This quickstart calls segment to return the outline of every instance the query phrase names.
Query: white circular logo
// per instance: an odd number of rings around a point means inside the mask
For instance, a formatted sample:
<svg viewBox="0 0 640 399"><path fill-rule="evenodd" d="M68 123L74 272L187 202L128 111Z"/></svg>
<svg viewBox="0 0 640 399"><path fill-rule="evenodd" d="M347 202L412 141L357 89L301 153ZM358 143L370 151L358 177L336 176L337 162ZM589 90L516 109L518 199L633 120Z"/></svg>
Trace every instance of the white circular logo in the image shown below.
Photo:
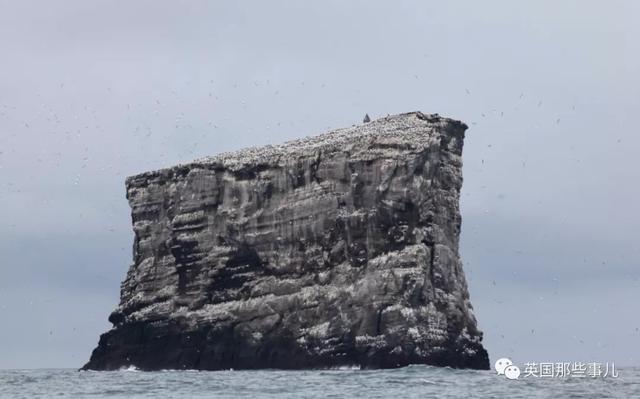
<svg viewBox="0 0 640 399"><path fill-rule="evenodd" d="M507 379L513 380L517 379L520 375L520 370L517 366L513 365L509 365L511 366L506 367L504 371L504 374Z"/></svg>
<svg viewBox="0 0 640 399"><path fill-rule="evenodd" d="M513 363L510 359L506 358L500 358L495 362L494 367L498 375L502 375L505 373L505 369L513 364Z"/></svg>

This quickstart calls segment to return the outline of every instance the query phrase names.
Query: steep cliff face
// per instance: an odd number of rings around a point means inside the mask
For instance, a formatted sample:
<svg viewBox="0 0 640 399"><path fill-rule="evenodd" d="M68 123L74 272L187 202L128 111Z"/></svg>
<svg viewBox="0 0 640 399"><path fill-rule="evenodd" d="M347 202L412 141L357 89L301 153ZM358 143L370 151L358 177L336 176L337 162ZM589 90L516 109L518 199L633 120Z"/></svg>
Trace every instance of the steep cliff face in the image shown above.
<svg viewBox="0 0 640 399"><path fill-rule="evenodd" d="M370 123L280 145L240 151L128 178L126 183L135 234L134 260L121 287L121 302L109 318L114 327L102 336L85 369L113 369L132 365L144 369L303 368L349 366L368 368L395 367L415 363L487 369L489 364L474 317L457 247L461 223L459 211L463 140L466 126L458 121L417 112L379 119Z"/></svg>

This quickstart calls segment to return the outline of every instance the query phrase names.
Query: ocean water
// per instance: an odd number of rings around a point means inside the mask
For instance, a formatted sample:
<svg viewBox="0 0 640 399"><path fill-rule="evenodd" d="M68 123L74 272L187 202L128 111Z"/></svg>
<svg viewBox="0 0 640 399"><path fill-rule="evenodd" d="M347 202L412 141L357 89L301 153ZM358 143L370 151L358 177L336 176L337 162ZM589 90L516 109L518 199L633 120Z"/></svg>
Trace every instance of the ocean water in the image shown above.
<svg viewBox="0 0 640 399"><path fill-rule="evenodd" d="M509 380L490 371L459 370L426 366L410 366L404 368L388 370L331 370L297 371L266 370L258 371L220 371L216 372L184 371L145 372L131 370L104 372L81 372L70 369L0 370L0 398L56 398L60 397L83 398L432 398L640 398L640 368L620 368L618 378L541 378L531 377Z"/></svg>

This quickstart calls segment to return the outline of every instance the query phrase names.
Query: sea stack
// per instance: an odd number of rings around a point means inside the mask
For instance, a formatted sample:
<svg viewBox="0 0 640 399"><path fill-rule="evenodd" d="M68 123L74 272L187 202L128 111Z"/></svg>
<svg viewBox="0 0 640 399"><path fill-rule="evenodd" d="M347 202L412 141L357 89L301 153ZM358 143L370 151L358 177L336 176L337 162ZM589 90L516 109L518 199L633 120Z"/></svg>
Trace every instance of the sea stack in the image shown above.
<svg viewBox="0 0 640 399"><path fill-rule="evenodd" d="M122 284L120 303L109 318L114 328L103 334L84 369L109 370L133 366L143 370L176 369L212 370L274 368L289 369L354 367L389 368L420 364L488 370L489 362L473 312L458 250L460 228L459 195L462 183L462 150L466 124L434 114L414 112L377 119L368 123L278 145L240 150L126 178L126 188L134 229L133 262Z"/></svg>

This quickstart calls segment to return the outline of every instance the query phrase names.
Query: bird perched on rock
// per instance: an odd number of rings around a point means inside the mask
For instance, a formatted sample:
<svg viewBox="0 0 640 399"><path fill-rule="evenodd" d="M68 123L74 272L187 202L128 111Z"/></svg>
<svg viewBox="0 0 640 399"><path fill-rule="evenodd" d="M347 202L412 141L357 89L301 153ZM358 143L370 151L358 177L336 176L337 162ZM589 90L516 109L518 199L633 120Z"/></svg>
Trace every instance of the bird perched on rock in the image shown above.
<svg viewBox="0 0 640 399"><path fill-rule="evenodd" d="M363 123L367 123L370 122L370 118L368 114L365 114L365 116L363 120Z"/></svg>

